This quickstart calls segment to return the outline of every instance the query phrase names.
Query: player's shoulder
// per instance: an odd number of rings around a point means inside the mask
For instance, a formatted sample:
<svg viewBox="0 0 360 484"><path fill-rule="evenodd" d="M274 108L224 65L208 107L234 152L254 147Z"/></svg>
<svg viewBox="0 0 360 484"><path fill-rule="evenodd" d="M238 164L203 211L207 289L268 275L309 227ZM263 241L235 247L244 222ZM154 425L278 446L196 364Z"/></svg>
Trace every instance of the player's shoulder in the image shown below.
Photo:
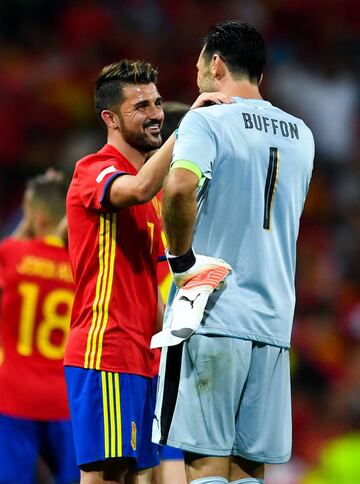
<svg viewBox="0 0 360 484"><path fill-rule="evenodd" d="M9 242L10 238L8 236L0 241L0 254L2 254L6 252L10 245L11 248L11 240L9 244Z"/></svg>
<svg viewBox="0 0 360 484"><path fill-rule="evenodd" d="M93 173L100 170L107 169L113 169L113 171L117 171L119 169L124 169L124 167L128 168L129 161L114 147L106 143L100 150L94 153L89 154L85 156L78 161L75 166L75 173L82 173L84 174L92 172Z"/></svg>
<svg viewBox="0 0 360 484"><path fill-rule="evenodd" d="M94 170L104 167L112 163L116 165L116 158L105 155L100 152L96 152L85 156L78 161L75 166L75 172L85 172L85 173L89 171L89 169Z"/></svg>
<svg viewBox="0 0 360 484"><path fill-rule="evenodd" d="M302 125L310 131L311 131L303 119L276 106L272 105L271 106L273 111L284 117L286 117L293 122L295 122Z"/></svg>
<svg viewBox="0 0 360 484"><path fill-rule="evenodd" d="M212 104L214 105L205 106L201 107L188 111L184 117L184 118L189 117L200 117L209 120L220 117L225 116L229 113L229 108L233 105L229 104Z"/></svg>
<svg viewBox="0 0 360 484"><path fill-rule="evenodd" d="M180 123L179 128L185 128L190 129L194 128L207 129L213 130L217 122L221 122L222 116L227 116L229 112L227 108L231 105L221 104L223 105L214 105L201 107L188 111L183 118Z"/></svg>
<svg viewBox="0 0 360 484"><path fill-rule="evenodd" d="M269 104L269 114L272 114L279 119L284 119L287 121L297 125L297 126L301 126L301 127L305 133L306 131L309 136L309 137L313 138L313 136L312 132L310 128L303 119L289 112L270 103Z"/></svg>
<svg viewBox="0 0 360 484"><path fill-rule="evenodd" d="M8 236L6 237L0 241L0 252L3 254L14 254L14 253L27 248L32 243L32 239L23 239L12 236Z"/></svg>
<svg viewBox="0 0 360 484"><path fill-rule="evenodd" d="M14 237L8 237L7 250L10 250L14 253L21 254L45 256L59 258L68 258L68 252L64 240L60 237L52 235L48 235L44 237L36 237L29 239L18 239Z"/></svg>
<svg viewBox="0 0 360 484"><path fill-rule="evenodd" d="M218 126L219 124L223 125L224 122L236 122L236 118L240 112L255 109L255 103L264 104L264 106L271 106L270 102L245 99L238 97L233 97L233 103L227 104L217 104L201 107L191 110L185 115L184 119L189 118L195 123L199 123L201 122L210 126Z"/></svg>

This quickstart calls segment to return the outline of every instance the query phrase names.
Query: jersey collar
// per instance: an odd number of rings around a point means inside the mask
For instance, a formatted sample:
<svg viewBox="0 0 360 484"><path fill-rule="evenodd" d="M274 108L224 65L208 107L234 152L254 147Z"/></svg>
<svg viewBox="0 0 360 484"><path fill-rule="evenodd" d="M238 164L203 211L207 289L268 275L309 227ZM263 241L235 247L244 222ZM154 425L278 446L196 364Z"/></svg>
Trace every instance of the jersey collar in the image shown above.
<svg viewBox="0 0 360 484"><path fill-rule="evenodd" d="M263 99L253 99L243 98L239 96L234 96L235 102L242 102L255 105L269 106L273 106L272 105L270 102Z"/></svg>
<svg viewBox="0 0 360 484"><path fill-rule="evenodd" d="M61 247L61 248L65 247L65 245L64 240L60 237L53 235L48 235L42 238L45 244L57 247Z"/></svg>

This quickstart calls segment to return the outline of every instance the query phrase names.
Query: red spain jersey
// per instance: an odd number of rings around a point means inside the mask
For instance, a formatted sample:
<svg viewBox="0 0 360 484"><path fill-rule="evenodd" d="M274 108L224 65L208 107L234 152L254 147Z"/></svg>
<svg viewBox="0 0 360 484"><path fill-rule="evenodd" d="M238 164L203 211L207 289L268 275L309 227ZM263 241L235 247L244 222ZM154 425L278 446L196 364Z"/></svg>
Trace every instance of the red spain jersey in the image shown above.
<svg viewBox="0 0 360 484"><path fill-rule="evenodd" d="M73 281L67 252L58 239L48 237L44 239L22 240L9 238L0 243L0 286L2 295L1 299L0 328L2 352L2 360L0 364L0 413L16 417L40 420L60 420L69 418L63 363L65 341L69 330L71 309L74 295Z"/></svg>
<svg viewBox="0 0 360 484"><path fill-rule="evenodd" d="M150 349L150 340L155 331L157 308L157 265L161 233L159 205L156 198L145 204L132 206L112 211L104 203L107 191L115 178L124 174L136 175L137 171L129 161L112 146L107 144L98 152L84 158L77 163L67 198L67 214L69 230L69 252L76 288L70 331L65 354L65 365L135 374L151 377L153 353Z"/></svg>

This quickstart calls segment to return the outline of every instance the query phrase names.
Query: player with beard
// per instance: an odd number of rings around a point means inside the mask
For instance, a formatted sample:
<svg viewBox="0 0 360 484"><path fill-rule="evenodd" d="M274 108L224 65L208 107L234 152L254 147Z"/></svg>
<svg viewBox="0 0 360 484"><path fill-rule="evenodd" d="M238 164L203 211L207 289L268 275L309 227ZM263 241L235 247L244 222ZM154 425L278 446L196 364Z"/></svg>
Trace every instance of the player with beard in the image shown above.
<svg viewBox="0 0 360 484"><path fill-rule="evenodd" d="M101 150L82 159L77 163L67 198L67 212L69 239L69 252L76 288L70 329L65 356L65 368L77 459L83 484L96 484L104 482L124 482L124 478L138 482L140 471L158 464L157 446L151 443L151 429L154 406L152 375L153 352L150 348L150 340L156 329L156 322L162 320L162 305L157 286L157 267L161 229L157 204L153 197L158 191L167 172L174 141L173 136L144 164L150 152L162 144L160 131L164 116L161 97L156 87L157 71L148 62L123 60L103 68L96 81L95 98L96 112L107 127L107 143ZM192 107L197 107L210 100L216 103L230 102L228 96L213 94L200 96Z"/></svg>
<svg viewBox="0 0 360 484"><path fill-rule="evenodd" d="M188 482L192 484L259 484L264 482L264 464L285 463L291 456L291 409L289 351L295 302L296 243L300 218L311 178L314 155L314 137L303 121L283 111L262 98L260 87L266 56L265 41L253 26L239 21L225 21L212 27L204 40L197 64L199 91L219 91L234 97L232 105L203 108L186 113L179 126L170 171L164 188L163 217L169 250L167 256L177 284L197 271L201 263L196 254L226 260L232 267L225 284L210 296L198 328L188 339L162 350L157 404L154 422L154 441L184 450ZM175 301L175 285L170 290L165 321L165 330L171 325L175 310L197 315L195 294L201 295L199 286Z"/></svg>

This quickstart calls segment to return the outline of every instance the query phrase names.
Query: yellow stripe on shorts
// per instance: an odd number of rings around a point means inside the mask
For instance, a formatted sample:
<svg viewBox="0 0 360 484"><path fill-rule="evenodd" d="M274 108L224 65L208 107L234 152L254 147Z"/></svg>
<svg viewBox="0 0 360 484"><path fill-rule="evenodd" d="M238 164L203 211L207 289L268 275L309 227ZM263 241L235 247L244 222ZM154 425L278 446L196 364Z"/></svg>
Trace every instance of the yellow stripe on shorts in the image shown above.
<svg viewBox="0 0 360 484"><path fill-rule="evenodd" d="M104 442L105 458L122 457L122 426L121 411L120 388L120 378L118 373L116 373L101 371L102 386L103 406L104 428Z"/></svg>

